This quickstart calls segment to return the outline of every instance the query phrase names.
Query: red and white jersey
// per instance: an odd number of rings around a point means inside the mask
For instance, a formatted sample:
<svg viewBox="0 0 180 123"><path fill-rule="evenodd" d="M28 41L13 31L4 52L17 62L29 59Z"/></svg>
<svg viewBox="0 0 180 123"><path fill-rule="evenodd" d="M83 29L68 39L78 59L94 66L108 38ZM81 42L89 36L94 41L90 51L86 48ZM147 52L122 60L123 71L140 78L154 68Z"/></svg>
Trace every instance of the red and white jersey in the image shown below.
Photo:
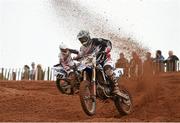
<svg viewBox="0 0 180 123"><path fill-rule="evenodd" d="M70 69L70 66L71 68L74 64L73 59L72 61L71 52L70 54L69 50L67 54L60 53L59 56L60 58L60 62L64 69L66 70Z"/></svg>

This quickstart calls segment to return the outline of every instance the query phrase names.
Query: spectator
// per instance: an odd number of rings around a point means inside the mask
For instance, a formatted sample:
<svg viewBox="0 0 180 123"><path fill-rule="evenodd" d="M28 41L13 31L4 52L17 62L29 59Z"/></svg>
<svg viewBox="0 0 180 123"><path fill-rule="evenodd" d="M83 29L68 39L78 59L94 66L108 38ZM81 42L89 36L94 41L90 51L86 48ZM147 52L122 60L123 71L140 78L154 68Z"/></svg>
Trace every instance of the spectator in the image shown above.
<svg viewBox="0 0 180 123"><path fill-rule="evenodd" d="M151 54L152 53L148 52L146 54L146 59L143 64L143 75L145 76L149 76L153 75L153 57L152 59Z"/></svg>
<svg viewBox="0 0 180 123"><path fill-rule="evenodd" d="M158 50L156 51L156 55L155 60L154 58L155 64L156 72L164 72L164 65L163 61L164 63L164 58L161 51L162 50Z"/></svg>
<svg viewBox="0 0 180 123"><path fill-rule="evenodd" d="M173 51L170 51L168 52L169 56L164 62L167 63L167 71L176 71L176 66L177 68L176 63L179 59L176 55L173 55Z"/></svg>
<svg viewBox="0 0 180 123"><path fill-rule="evenodd" d="M29 80L29 76L30 70L28 69L30 69L28 65L24 65L24 71L22 75L22 79L25 80Z"/></svg>
<svg viewBox="0 0 180 123"><path fill-rule="evenodd" d="M12 72L12 80L16 80L16 72Z"/></svg>
<svg viewBox="0 0 180 123"><path fill-rule="evenodd" d="M32 68L30 72L30 78L31 80L35 80L36 71L35 67L35 63L33 61L31 65Z"/></svg>
<svg viewBox="0 0 180 123"><path fill-rule="evenodd" d="M116 68L123 68L124 70L124 75L122 75L126 78L128 78L129 74L129 64L127 59L125 58L123 53L120 53L120 57L117 61L116 64Z"/></svg>
<svg viewBox="0 0 180 123"><path fill-rule="evenodd" d="M164 58L162 54L161 50L157 50L156 52L156 56L155 61L158 62L164 62Z"/></svg>
<svg viewBox="0 0 180 123"><path fill-rule="evenodd" d="M139 56L136 52L132 52L132 59L130 61L130 76L132 79L136 79L140 77L141 77L142 73L142 61Z"/></svg>
<svg viewBox="0 0 180 123"><path fill-rule="evenodd" d="M40 64L38 64L37 67L37 80L43 80L44 78L44 74L42 68Z"/></svg>

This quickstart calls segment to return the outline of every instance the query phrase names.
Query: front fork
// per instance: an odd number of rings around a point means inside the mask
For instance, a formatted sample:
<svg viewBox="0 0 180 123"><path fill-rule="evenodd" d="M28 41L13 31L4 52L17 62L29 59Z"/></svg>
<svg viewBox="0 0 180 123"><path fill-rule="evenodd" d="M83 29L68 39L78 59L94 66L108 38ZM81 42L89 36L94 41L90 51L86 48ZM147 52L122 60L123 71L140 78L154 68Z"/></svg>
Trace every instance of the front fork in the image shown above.
<svg viewBox="0 0 180 123"><path fill-rule="evenodd" d="M91 87L92 96L95 97L96 97L96 70L94 66L92 74Z"/></svg>
<svg viewBox="0 0 180 123"><path fill-rule="evenodd" d="M92 77L90 78L92 78L90 84L90 92L92 97L96 97L96 70L94 66L92 73ZM84 71L84 74L83 77L84 75L83 80L86 81L87 79L87 75L86 71Z"/></svg>

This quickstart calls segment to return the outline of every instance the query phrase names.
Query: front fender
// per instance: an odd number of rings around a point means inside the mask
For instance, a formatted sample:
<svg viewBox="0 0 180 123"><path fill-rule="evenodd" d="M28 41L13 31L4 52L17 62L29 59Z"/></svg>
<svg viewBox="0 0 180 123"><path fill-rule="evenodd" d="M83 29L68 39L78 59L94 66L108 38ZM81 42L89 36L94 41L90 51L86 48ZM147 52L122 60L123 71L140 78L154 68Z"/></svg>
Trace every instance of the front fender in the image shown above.
<svg viewBox="0 0 180 123"><path fill-rule="evenodd" d="M53 74L56 78L61 79L66 79L67 73L63 68L64 67L59 66L57 67L53 67L52 69L54 70Z"/></svg>

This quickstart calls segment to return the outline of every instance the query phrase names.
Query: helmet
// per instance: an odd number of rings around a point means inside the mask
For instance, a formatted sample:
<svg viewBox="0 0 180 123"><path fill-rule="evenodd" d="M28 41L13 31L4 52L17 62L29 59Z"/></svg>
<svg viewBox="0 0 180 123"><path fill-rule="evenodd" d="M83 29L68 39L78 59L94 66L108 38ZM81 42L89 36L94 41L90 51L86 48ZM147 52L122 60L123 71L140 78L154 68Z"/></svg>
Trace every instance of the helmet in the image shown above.
<svg viewBox="0 0 180 123"><path fill-rule="evenodd" d="M90 35L88 31L82 30L78 33L77 37L78 39L81 38L86 37L90 37Z"/></svg>
<svg viewBox="0 0 180 123"><path fill-rule="evenodd" d="M78 33L77 37L81 43L82 45L87 46L88 43L90 39L90 35L88 31L82 30Z"/></svg>
<svg viewBox="0 0 180 123"><path fill-rule="evenodd" d="M68 53L68 49L67 45L62 42L61 43L59 46L59 48L62 54L63 53L65 55L69 54Z"/></svg>
<svg viewBox="0 0 180 123"><path fill-rule="evenodd" d="M59 46L59 48L60 50L65 49L67 49L67 47L62 41Z"/></svg>

